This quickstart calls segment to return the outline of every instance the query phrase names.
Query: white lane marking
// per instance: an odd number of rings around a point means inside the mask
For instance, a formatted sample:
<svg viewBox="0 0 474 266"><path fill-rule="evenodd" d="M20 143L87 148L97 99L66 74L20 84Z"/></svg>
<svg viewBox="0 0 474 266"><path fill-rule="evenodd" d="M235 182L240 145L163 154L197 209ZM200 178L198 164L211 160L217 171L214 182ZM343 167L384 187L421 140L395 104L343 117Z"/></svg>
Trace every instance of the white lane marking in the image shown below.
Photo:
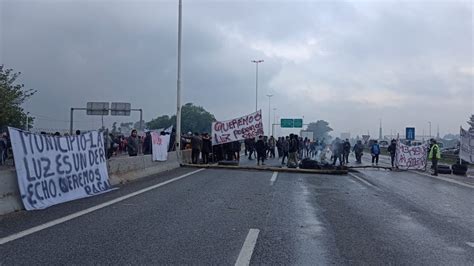
<svg viewBox="0 0 474 266"><path fill-rule="evenodd" d="M257 240L260 230L258 229L250 229L245 241L243 245L237 260L235 264L235 266L245 266L249 265Z"/></svg>
<svg viewBox="0 0 474 266"><path fill-rule="evenodd" d="M410 172L425 176L440 180L441 180L452 183L460 185L466 187L474 189L474 185L470 185L462 182L439 176L434 176L430 174L414 171L410 171Z"/></svg>
<svg viewBox="0 0 474 266"><path fill-rule="evenodd" d="M274 171L270 181L272 186L273 185L274 185L275 180L276 181L278 174L279 173L275 171L275 173Z"/></svg>
<svg viewBox="0 0 474 266"><path fill-rule="evenodd" d="M473 248L474 248L474 242L466 242L467 245Z"/></svg>
<svg viewBox="0 0 474 266"><path fill-rule="evenodd" d="M380 189L379 188L368 182L362 178L352 173L349 173L349 175L350 175L366 185L376 189Z"/></svg>
<svg viewBox="0 0 474 266"><path fill-rule="evenodd" d="M84 215L117 203L146 192L168 184L179 180L204 170L206 170L203 168L171 179L166 181L140 190L106 202L89 208L57 219L28 229L11 235L0 239L0 246L7 243L35 233L48 228L68 221Z"/></svg>

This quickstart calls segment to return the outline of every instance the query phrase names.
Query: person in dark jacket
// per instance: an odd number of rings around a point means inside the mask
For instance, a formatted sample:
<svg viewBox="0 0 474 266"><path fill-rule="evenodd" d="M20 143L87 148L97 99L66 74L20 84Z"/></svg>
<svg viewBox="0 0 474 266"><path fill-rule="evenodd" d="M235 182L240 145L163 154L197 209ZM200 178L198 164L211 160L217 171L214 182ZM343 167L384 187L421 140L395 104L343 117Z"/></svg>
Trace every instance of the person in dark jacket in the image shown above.
<svg viewBox="0 0 474 266"><path fill-rule="evenodd" d="M343 163L343 145L342 141L338 138L336 138L332 145L333 161L333 165L336 165L337 161L338 159L339 161L339 163L342 167Z"/></svg>
<svg viewBox="0 0 474 266"><path fill-rule="evenodd" d="M293 164L293 165L297 165L298 164L298 160L297 155L299 146L298 137L297 135L291 134L290 133L289 146L289 152L288 165Z"/></svg>
<svg viewBox="0 0 474 266"><path fill-rule="evenodd" d="M191 139L192 157L192 162L193 164L197 164L199 163L199 159L200 153L202 146L202 140L199 135L199 133L195 132L193 137Z"/></svg>
<svg viewBox="0 0 474 266"><path fill-rule="evenodd" d="M266 147L263 136L259 136L259 140L257 141L255 147L256 145L257 159L257 165L260 165L260 160L262 163L263 166L264 164L266 152Z"/></svg>
<svg viewBox="0 0 474 266"><path fill-rule="evenodd" d="M353 152L355 153L356 161L358 163L362 163L361 159L363 154L364 147L361 140L358 140L356 144L355 144L353 148Z"/></svg>
<svg viewBox="0 0 474 266"><path fill-rule="evenodd" d="M251 139L246 139L248 146L248 159L251 160L252 160L252 155L253 153L255 158L256 157L255 152L255 147L256 143L255 142L255 138L249 138Z"/></svg>
<svg viewBox="0 0 474 266"><path fill-rule="evenodd" d="M345 164L348 164L349 162L349 160L348 160L351 148L351 145L348 139L347 138L343 144L343 160Z"/></svg>
<svg viewBox="0 0 474 266"><path fill-rule="evenodd" d="M138 155L139 141L137 135L137 130L133 129L130 136L127 140L127 148L129 156L136 156Z"/></svg>
<svg viewBox="0 0 474 266"><path fill-rule="evenodd" d="M282 137L281 144L282 161L282 165L286 164L285 163L285 158L289 159L288 158L289 154L289 138L288 136L285 138Z"/></svg>
<svg viewBox="0 0 474 266"><path fill-rule="evenodd" d="M239 141L235 141L233 142L232 143L232 148L233 156L233 160L240 161L241 144L241 142Z"/></svg>
<svg viewBox="0 0 474 266"><path fill-rule="evenodd" d="M151 132L147 132L143 142L143 154L147 155L152 153L152 141Z"/></svg>
<svg viewBox="0 0 474 266"><path fill-rule="evenodd" d="M378 165L379 158L380 152L380 147L377 140L375 140L371 148L372 160L372 165L373 165L375 161L376 166L377 165Z"/></svg>
<svg viewBox="0 0 474 266"><path fill-rule="evenodd" d="M391 158L391 164L393 168L394 166L396 151L396 140L394 139L392 139L391 143L387 149L387 150L390 154Z"/></svg>
<svg viewBox="0 0 474 266"><path fill-rule="evenodd" d="M201 155L203 162L203 164L208 164L209 162L209 155L212 148L211 138L210 137L208 133L204 133L202 136L202 144Z"/></svg>

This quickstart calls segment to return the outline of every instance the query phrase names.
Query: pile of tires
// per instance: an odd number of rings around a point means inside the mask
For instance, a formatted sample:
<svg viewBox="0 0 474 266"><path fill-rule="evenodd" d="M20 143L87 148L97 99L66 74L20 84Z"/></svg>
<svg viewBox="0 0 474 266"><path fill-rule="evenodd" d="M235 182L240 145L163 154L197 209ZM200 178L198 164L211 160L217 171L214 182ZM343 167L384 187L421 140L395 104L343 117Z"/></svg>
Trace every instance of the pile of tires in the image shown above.
<svg viewBox="0 0 474 266"><path fill-rule="evenodd" d="M321 167L317 161L309 159L308 160L307 158L302 160L299 167L301 168L299 169L321 169Z"/></svg>
<svg viewBox="0 0 474 266"><path fill-rule="evenodd" d="M449 166L443 165L438 165L438 173L443 174L451 174L452 172L451 168Z"/></svg>
<svg viewBox="0 0 474 266"><path fill-rule="evenodd" d="M464 164L453 164L451 167L453 174L458 175L466 175L468 168L468 166Z"/></svg>

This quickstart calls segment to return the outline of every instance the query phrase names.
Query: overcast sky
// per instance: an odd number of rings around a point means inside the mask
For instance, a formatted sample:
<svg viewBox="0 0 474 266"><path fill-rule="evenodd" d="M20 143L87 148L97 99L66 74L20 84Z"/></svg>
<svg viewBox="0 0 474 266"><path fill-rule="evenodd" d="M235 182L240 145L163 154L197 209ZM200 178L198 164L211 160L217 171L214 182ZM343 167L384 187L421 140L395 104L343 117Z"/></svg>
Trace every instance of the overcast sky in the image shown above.
<svg viewBox="0 0 474 266"><path fill-rule="evenodd" d="M255 64L251 63L252 58L266 60L259 67L259 108L263 109L265 122L268 118L268 94L272 93L272 108L277 108L275 117L304 117L305 123L321 119L327 120L335 130L334 137L341 132L351 132L353 136L370 132L372 136L378 136L379 118L383 121L384 135L393 132L403 133L406 126L416 126L417 134L428 133L428 121L432 121L432 135L439 123L441 135L457 131L474 111L473 1L214 1L183 0L182 100L203 106L221 121L253 112L255 108ZM178 1L49 1L20 1L0 0L0 63L22 73L21 82L39 91L24 107L37 117L35 127L68 129L70 107L85 107L87 101L112 101L131 102L133 108L143 108L146 121L163 114L172 114L176 108L177 44ZM100 117L88 117L78 113L76 126L83 129L100 126ZM138 113L124 120L138 121ZM115 117L106 117L108 125Z"/></svg>

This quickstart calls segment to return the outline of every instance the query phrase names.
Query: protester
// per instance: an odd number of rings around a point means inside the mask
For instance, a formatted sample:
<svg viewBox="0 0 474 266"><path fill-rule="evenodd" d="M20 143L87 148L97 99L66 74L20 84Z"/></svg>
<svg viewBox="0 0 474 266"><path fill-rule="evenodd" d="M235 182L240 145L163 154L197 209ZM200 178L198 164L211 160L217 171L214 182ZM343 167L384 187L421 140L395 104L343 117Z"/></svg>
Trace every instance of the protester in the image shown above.
<svg viewBox="0 0 474 266"><path fill-rule="evenodd" d="M356 162L358 163L362 163L362 158L364 147L361 140L357 140L357 143L354 145L353 150L354 154L355 152Z"/></svg>
<svg viewBox="0 0 474 266"><path fill-rule="evenodd" d="M233 142L232 143L232 148L233 156L233 160L240 161L241 144L241 142L239 141L235 141Z"/></svg>
<svg viewBox="0 0 474 266"><path fill-rule="evenodd" d="M289 151L289 138L288 136L285 138L282 137L281 144L282 159L282 163L280 164L284 165L285 163L285 157L288 161Z"/></svg>
<svg viewBox="0 0 474 266"><path fill-rule="evenodd" d="M289 145L289 151L288 166L296 167L298 163L297 153L298 151L298 136L293 134L290 134Z"/></svg>
<svg viewBox="0 0 474 266"><path fill-rule="evenodd" d="M378 164L380 152L380 147L377 140L375 140L371 148L372 161L372 165L374 165L374 161L377 166Z"/></svg>
<svg viewBox="0 0 474 266"><path fill-rule="evenodd" d="M262 163L262 165L266 165L264 163L265 159L266 147L263 136L259 136L259 140L257 141L255 147L256 145L257 159L257 165L260 165L260 160Z"/></svg>
<svg viewBox="0 0 474 266"><path fill-rule="evenodd" d="M212 147L211 139L208 133L204 133L203 135L202 133L202 144L201 155L203 162L203 164L209 164L209 155L211 151Z"/></svg>
<svg viewBox="0 0 474 266"><path fill-rule="evenodd" d="M278 137L277 142L276 140L276 145L278 156L278 158L281 158L282 156L282 137Z"/></svg>
<svg viewBox="0 0 474 266"><path fill-rule="evenodd" d="M143 146L142 151L143 149L143 154L147 155L148 154L152 154L152 139L151 132L147 131L145 137L143 141Z"/></svg>
<svg viewBox="0 0 474 266"><path fill-rule="evenodd" d="M303 158L304 152L304 141L302 137L296 138L296 139L298 143L298 151L297 149L298 154L298 158L301 159Z"/></svg>
<svg viewBox="0 0 474 266"><path fill-rule="evenodd" d="M195 132L193 137L191 139L192 158L192 163L194 164L198 164L199 162L199 158L202 146L202 140L199 136L199 133Z"/></svg>
<svg viewBox="0 0 474 266"><path fill-rule="evenodd" d="M336 138L332 145L332 151L333 161L333 165L336 165L338 159L341 167L344 163L343 158L343 145L342 141L338 138Z"/></svg>
<svg viewBox="0 0 474 266"><path fill-rule="evenodd" d="M348 164L349 162L349 160L348 160L351 148L351 145L348 139L347 138L343 144L343 160L345 164Z"/></svg>
<svg viewBox="0 0 474 266"><path fill-rule="evenodd" d="M0 165L4 165L7 158L8 143L6 133L3 133L0 138Z"/></svg>
<svg viewBox="0 0 474 266"><path fill-rule="evenodd" d="M270 136L269 140L268 141L269 154L269 158L275 158L275 148L276 144L275 140L273 136Z"/></svg>
<svg viewBox="0 0 474 266"><path fill-rule="evenodd" d="M252 160L252 155L253 153L255 158L256 157L255 152L255 147L256 143L255 142L255 138L246 139L248 140L248 146L249 152L248 159L251 160Z"/></svg>
<svg viewBox="0 0 474 266"><path fill-rule="evenodd" d="M441 159L441 154L440 149L435 139L431 139L430 141L431 143L431 147L429 153L429 158L432 162L432 167L434 171L432 174L432 175L437 176L438 174L438 160Z"/></svg>
<svg viewBox="0 0 474 266"><path fill-rule="evenodd" d="M137 135L137 130L133 129L130 136L127 140L127 148L129 156L138 156L139 142Z"/></svg>
<svg viewBox="0 0 474 266"><path fill-rule="evenodd" d="M396 140L394 139L392 139L391 143L387 149L387 150L390 154L391 158L391 165L393 169L394 166L396 151Z"/></svg>

